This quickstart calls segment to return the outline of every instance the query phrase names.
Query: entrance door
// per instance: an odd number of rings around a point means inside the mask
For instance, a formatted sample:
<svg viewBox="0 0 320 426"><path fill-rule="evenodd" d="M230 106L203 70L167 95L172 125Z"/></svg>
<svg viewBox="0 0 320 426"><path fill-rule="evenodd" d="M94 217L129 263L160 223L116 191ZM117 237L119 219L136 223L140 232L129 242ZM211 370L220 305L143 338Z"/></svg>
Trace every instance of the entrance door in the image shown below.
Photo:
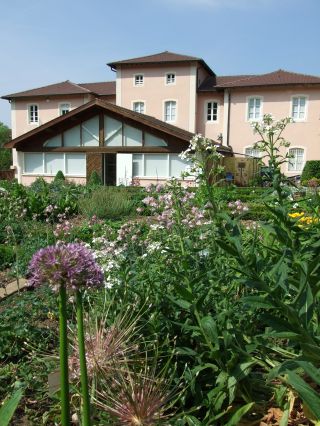
<svg viewBox="0 0 320 426"><path fill-rule="evenodd" d="M104 154L104 184L108 186L115 186L116 184L116 154L111 153L113 154Z"/></svg>

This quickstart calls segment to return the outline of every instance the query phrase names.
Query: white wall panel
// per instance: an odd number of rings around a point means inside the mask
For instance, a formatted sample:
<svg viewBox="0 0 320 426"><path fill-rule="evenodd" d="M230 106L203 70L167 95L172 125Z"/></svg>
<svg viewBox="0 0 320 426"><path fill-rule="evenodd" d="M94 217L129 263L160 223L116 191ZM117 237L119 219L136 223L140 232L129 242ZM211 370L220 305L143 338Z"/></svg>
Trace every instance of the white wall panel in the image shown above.
<svg viewBox="0 0 320 426"><path fill-rule="evenodd" d="M132 154L117 154L116 162L117 176L117 185L123 185L127 186L131 184L132 180Z"/></svg>

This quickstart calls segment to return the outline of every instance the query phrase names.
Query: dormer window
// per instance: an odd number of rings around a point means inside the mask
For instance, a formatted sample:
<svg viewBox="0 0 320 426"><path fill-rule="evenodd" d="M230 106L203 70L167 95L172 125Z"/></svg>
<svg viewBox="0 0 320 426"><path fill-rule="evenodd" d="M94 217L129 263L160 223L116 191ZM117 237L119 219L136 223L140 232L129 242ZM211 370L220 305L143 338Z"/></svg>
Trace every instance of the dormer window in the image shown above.
<svg viewBox="0 0 320 426"><path fill-rule="evenodd" d="M171 85L175 84L176 78L176 77L175 73L167 73L166 76L166 83L167 85Z"/></svg>
<svg viewBox="0 0 320 426"><path fill-rule="evenodd" d="M38 105L34 104L28 106L28 120L30 124L34 124L39 122L38 111Z"/></svg>
<svg viewBox="0 0 320 426"><path fill-rule="evenodd" d="M134 85L137 86L143 86L144 82L144 78L143 74L138 74L134 76Z"/></svg>

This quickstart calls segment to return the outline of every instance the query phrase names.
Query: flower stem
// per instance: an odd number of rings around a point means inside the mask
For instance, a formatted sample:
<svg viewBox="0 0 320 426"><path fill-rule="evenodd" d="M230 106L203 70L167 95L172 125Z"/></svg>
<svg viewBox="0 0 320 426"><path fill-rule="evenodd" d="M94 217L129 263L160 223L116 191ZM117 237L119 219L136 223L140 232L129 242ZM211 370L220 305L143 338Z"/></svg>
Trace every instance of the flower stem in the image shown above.
<svg viewBox="0 0 320 426"><path fill-rule="evenodd" d="M83 321L83 312L82 293L78 290L76 293L76 308L77 322L78 336L79 358L80 362L81 382L82 404L82 426L90 426L90 403L88 381L86 361L85 348L84 330Z"/></svg>
<svg viewBox="0 0 320 426"><path fill-rule="evenodd" d="M60 340L60 369L61 375L60 374L61 389L61 426L70 426L70 418L69 391L68 368L68 351L67 328L67 305L66 300L67 298L65 285L60 285L59 296L59 318Z"/></svg>

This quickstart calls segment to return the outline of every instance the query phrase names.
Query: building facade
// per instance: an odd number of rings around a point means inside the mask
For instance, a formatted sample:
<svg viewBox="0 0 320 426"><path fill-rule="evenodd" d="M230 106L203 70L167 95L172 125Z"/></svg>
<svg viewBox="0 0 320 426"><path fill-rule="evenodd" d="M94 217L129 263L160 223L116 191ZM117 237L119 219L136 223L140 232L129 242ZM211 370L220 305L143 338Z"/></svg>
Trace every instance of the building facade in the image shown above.
<svg viewBox="0 0 320 426"><path fill-rule="evenodd" d="M252 147L258 139L252 132L251 122L259 120L266 113L270 113L277 119L291 116L294 122L287 127L284 137L292 143L288 149L292 158L283 170L288 176L299 175L306 160L320 159L320 78L281 70L261 75L217 76L203 59L168 52L153 55L108 63L117 76L114 82L76 84L69 81L9 95L3 97L11 102L13 141L7 145L13 149L14 166L18 180L29 185L39 174L50 180L59 167L71 178L79 182L84 182L92 169L96 168L102 176L105 183L128 184L134 179L138 179L141 184L177 175L185 166L177 155L185 146L194 133L200 133L214 141L225 155L242 155L258 157L264 155Z"/></svg>

